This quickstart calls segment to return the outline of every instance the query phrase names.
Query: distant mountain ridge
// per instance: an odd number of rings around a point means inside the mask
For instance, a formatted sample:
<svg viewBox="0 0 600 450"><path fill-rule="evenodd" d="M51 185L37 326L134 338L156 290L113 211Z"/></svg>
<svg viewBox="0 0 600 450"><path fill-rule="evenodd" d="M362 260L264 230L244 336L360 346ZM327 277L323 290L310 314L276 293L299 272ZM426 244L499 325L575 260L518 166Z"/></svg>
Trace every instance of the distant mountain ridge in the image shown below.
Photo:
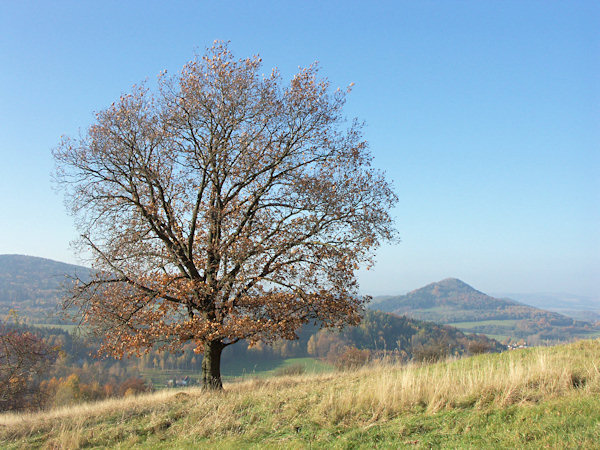
<svg viewBox="0 0 600 450"><path fill-rule="evenodd" d="M85 267L33 256L0 254L0 315L5 315L11 310L16 311L19 316L35 319L39 316L41 311L45 311L45 315L55 310L73 277L84 279L90 278L91 269Z"/></svg>
<svg viewBox="0 0 600 450"><path fill-rule="evenodd" d="M369 305L370 308L418 319L457 326L465 331L481 333L496 337L509 337L541 341L561 341L579 337L589 337L600 331L599 327L582 321L578 321L558 313L537 308L512 300L492 297L455 278L449 278L433 283L400 296L388 297Z"/></svg>
<svg viewBox="0 0 600 450"><path fill-rule="evenodd" d="M399 314L413 311L416 309L427 309L435 307L446 306L463 307L467 306L475 310L487 309L501 307L505 306L522 305L521 303L505 299L497 299L489 296L477 290L460 280L455 278L448 278L437 282L431 283L421 288L411 291L404 295L400 296L389 297L385 300L377 303L377 309L387 312L393 312Z"/></svg>
<svg viewBox="0 0 600 450"><path fill-rule="evenodd" d="M46 258L17 254L0 254L0 280L7 275L17 276L21 275L33 277L39 276L46 281L51 282L46 275L62 276L66 275L73 275L74 272L89 273L91 269L83 266L66 263Z"/></svg>

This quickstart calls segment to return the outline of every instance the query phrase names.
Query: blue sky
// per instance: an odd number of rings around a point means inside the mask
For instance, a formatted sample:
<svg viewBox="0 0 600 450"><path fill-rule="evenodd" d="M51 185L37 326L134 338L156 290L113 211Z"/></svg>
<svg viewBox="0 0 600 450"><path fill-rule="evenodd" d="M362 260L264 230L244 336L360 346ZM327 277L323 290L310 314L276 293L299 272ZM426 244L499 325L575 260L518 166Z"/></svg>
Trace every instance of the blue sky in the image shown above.
<svg viewBox="0 0 600 450"><path fill-rule="evenodd" d="M276 65L286 77L317 59L334 87L356 83L345 112L366 121L366 133L377 167L385 169L400 199L394 213L402 243L379 249L375 270L359 273L363 292L375 294L403 292L446 277L457 277L485 292L563 292L600 297L600 2L503 1L251 2L0 1L0 253L30 254L69 262L78 262L68 244L75 236L74 227L49 179L54 165L50 153L62 134L73 135L91 123L94 111L102 110L133 84L154 77L165 68L172 73L216 39L231 41L231 48L238 57L261 54L266 72Z"/></svg>

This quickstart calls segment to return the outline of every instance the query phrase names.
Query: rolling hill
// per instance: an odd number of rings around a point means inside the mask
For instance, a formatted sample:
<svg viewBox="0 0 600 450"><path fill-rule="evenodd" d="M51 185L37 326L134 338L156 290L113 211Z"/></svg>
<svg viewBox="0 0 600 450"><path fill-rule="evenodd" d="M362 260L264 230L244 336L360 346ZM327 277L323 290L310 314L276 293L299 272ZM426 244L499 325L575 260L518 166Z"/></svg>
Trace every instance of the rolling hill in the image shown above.
<svg viewBox="0 0 600 450"><path fill-rule="evenodd" d="M403 295L376 299L369 307L373 309L454 326L468 332L481 333L499 339L525 340L531 344L538 344L544 342L555 342L596 336L600 331L600 326L587 322L579 321L555 312L548 311L530 306L508 299L495 298L477 290L460 280L453 278L450 278L431 284Z"/></svg>
<svg viewBox="0 0 600 450"><path fill-rule="evenodd" d="M600 334L600 326L570 318L555 312L546 311L511 300L492 297L477 290L457 279L449 278L413 291L405 295L378 298L370 305L370 309L401 315L420 320L455 326L465 332L485 334L493 338L503 340L509 338L516 340L522 339L531 343L567 341L579 337L592 337ZM16 255L0 255L0 317L5 317L12 309L22 318L27 318L30 323L62 323L56 314L60 299L74 276L84 279L90 276L91 269L84 267L32 256ZM424 328L422 323L415 328Z"/></svg>
<svg viewBox="0 0 600 450"><path fill-rule="evenodd" d="M74 265L38 257L19 255L0 255L0 317L8 314L10 310L15 311L19 317L27 318L32 322L47 322L56 310L61 297L67 288L73 276L85 279L90 276L90 269L82 266Z"/></svg>

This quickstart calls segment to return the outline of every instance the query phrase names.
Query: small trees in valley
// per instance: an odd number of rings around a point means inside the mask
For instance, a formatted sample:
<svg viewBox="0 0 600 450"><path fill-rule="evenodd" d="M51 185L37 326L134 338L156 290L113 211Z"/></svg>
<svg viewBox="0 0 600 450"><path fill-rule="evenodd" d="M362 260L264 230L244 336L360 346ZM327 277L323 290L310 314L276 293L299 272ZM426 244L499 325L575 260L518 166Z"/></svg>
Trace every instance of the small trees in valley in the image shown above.
<svg viewBox="0 0 600 450"><path fill-rule="evenodd" d="M331 93L327 81L318 77L316 66L300 70L286 87L275 69L268 76L260 75L261 60L257 57L235 60L225 44L216 43L205 55L190 61L177 76L161 75L156 93L139 86L98 114L95 123L78 139L64 138L53 154L57 165L56 180L63 189L82 235L79 243L92 254L96 278L78 285L66 306L77 306L88 324L102 337L102 351L118 357L140 353L149 348L177 349L190 340L203 355L203 381L205 388L221 388L220 359L222 349L244 338L251 342L293 339L300 325L315 320L329 327L358 322L363 300L358 296L355 273L360 264L370 264L374 250L380 242L394 237L389 211L397 199L382 174L370 167L370 155L357 121L346 125L342 113L346 93L340 90Z"/></svg>

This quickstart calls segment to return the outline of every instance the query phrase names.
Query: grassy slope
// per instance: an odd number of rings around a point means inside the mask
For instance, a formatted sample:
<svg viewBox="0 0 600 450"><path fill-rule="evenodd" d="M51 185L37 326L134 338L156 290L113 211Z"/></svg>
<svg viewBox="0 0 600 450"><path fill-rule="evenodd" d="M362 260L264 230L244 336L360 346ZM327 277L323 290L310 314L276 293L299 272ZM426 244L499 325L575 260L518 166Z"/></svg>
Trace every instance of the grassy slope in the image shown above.
<svg viewBox="0 0 600 450"><path fill-rule="evenodd" d="M209 394L196 389L181 391L163 391L152 395L109 401L31 415L0 415L0 448L36 447L67 448L107 446L121 448L196 448L201 447L238 448L242 447L291 448L325 447L330 448L462 447L485 448L595 448L600 438L600 340L595 340L548 348L537 348L476 357L424 366L378 366L352 372L252 380L227 385L224 393Z"/></svg>

